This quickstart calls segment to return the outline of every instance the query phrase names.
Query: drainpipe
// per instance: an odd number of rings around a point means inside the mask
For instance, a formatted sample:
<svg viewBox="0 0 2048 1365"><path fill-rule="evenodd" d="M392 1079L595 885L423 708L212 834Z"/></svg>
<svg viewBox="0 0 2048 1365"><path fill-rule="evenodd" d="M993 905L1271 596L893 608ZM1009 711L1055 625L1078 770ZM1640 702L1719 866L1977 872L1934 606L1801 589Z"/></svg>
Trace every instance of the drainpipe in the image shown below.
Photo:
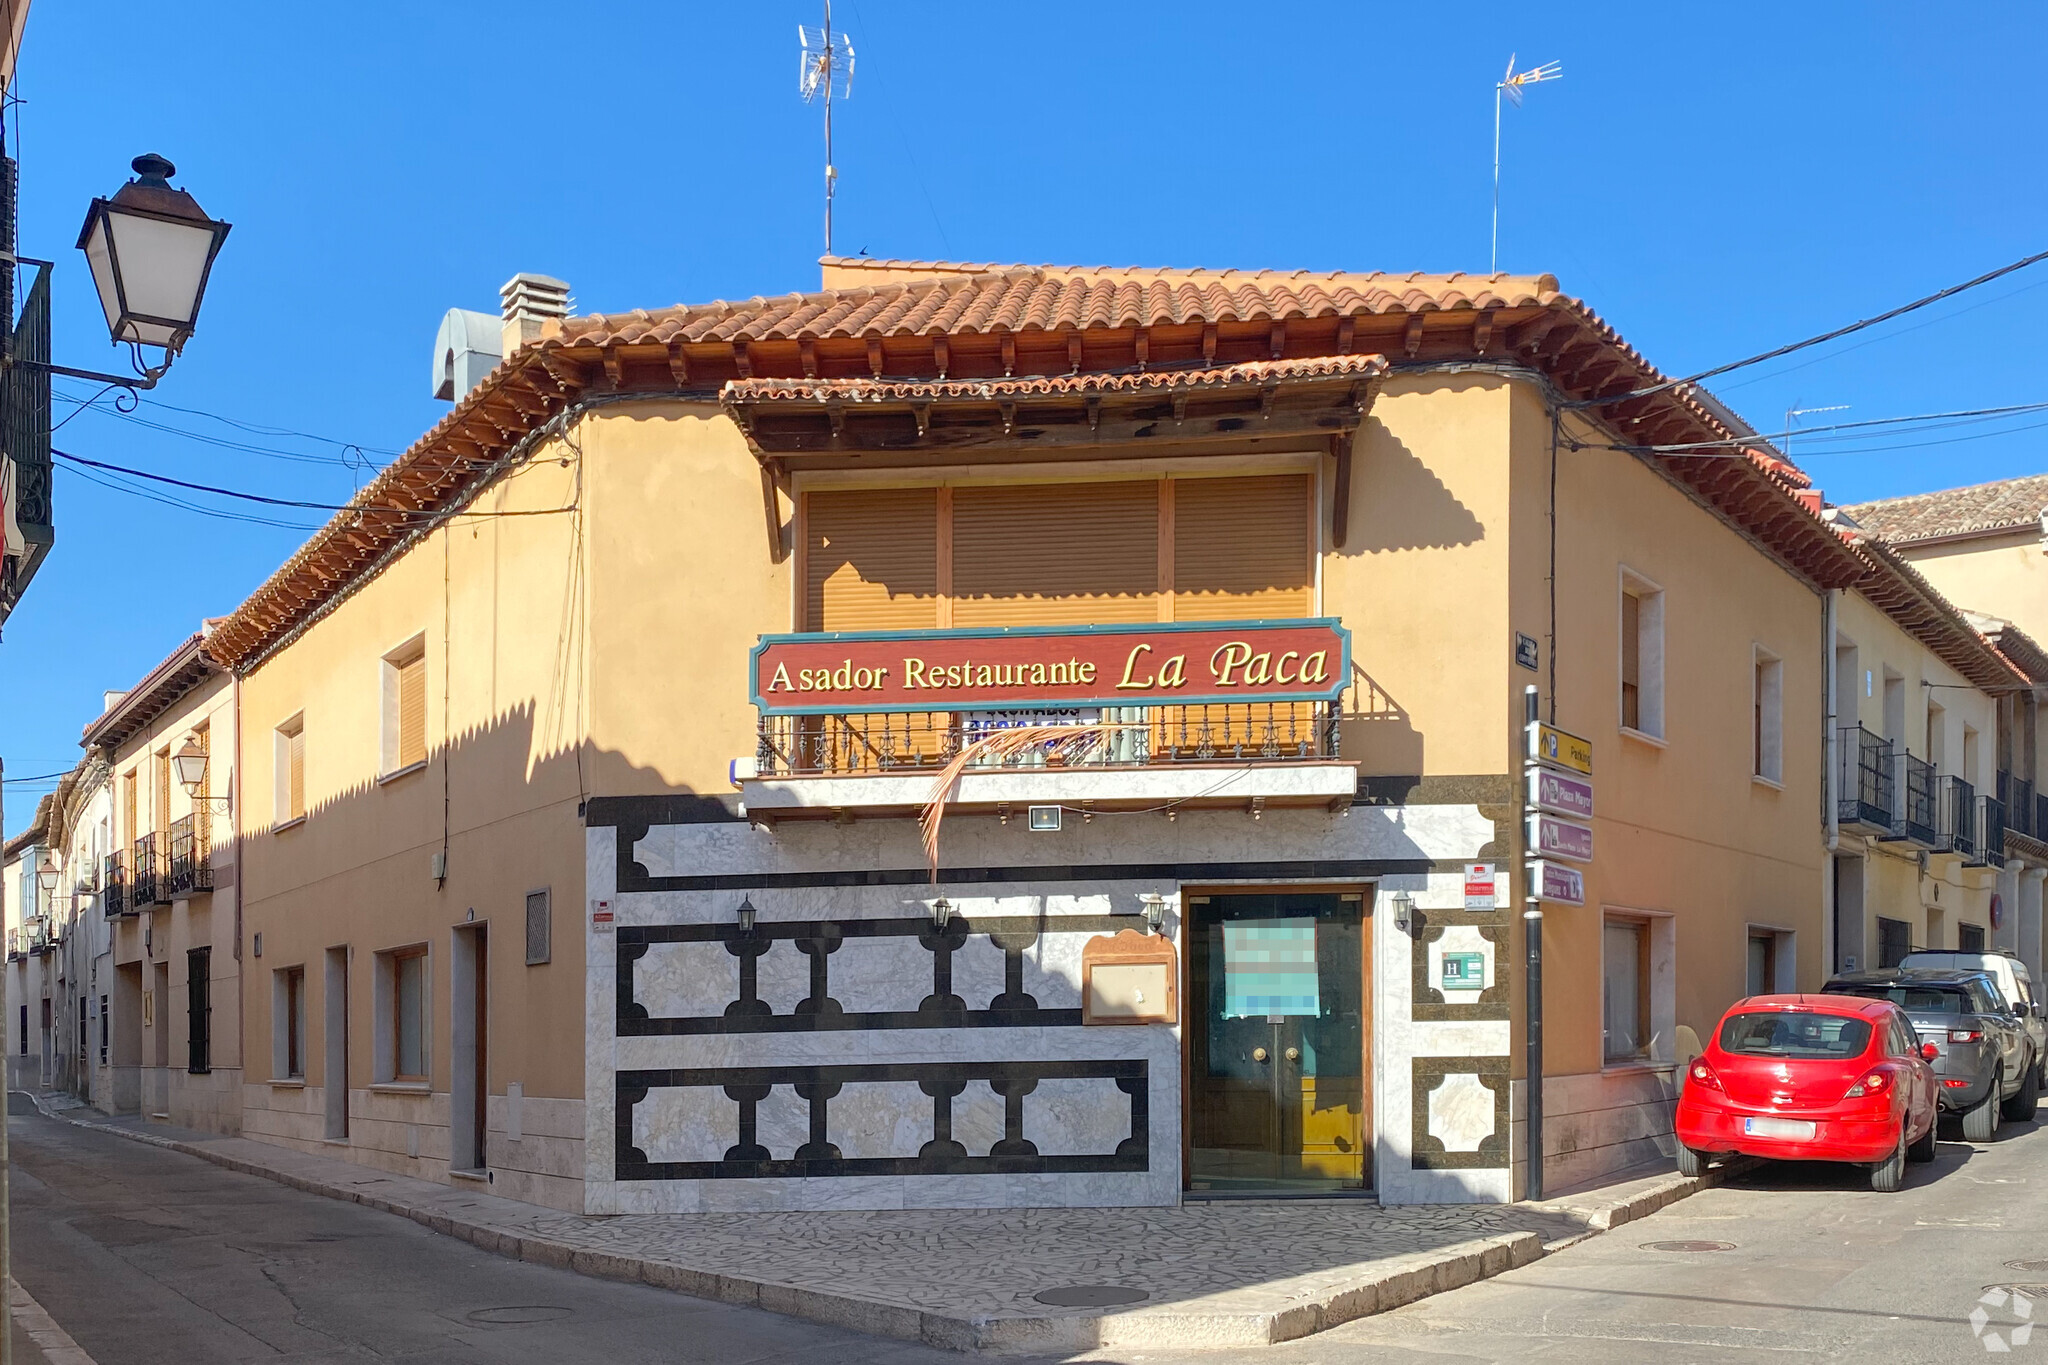
<svg viewBox="0 0 2048 1365"><path fill-rule="evenodd" d="M1824 847L1827 859L1823 875L1821 916L1822 934L1822 960L1831 973L1839 957L1834 903L1839 897L1834 856L1840 846L1839 807L1839 727L1837 711L1838 687L1836 637L1840 589L1823 589L1823 628L1824 726L1823 747Z"/></svg>

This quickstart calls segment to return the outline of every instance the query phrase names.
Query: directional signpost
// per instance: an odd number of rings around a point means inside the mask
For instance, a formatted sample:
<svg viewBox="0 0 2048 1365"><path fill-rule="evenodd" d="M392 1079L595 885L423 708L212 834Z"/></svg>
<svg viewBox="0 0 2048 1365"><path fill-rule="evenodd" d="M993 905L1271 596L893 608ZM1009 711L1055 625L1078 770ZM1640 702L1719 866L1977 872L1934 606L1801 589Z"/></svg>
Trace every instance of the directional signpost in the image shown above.
<svg viewBox="0 0 2048 1365"><path fill-rule="evenodd" d="M1527 1182L1524 1198L1543 1199L1542 923L1544 902L1574 907L1585 904L1584 875L1578 864L1590 864L1595 849L1591 821L1594 811L1592 747L1590 741L1540 722L1536 686L1525 687L1524 833L1527 1077L1526 1094Z"/></svg>

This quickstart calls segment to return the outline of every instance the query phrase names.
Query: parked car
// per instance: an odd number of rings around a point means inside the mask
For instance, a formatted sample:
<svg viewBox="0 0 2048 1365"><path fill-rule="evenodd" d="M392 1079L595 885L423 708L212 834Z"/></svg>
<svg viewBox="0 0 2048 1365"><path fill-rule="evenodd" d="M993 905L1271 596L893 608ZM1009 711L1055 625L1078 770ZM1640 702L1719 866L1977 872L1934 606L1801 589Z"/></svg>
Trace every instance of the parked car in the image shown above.
<svg viewBox="0 0 2048 1365"><path fill-rule="evenodd" d="M1902 1187L1905 1162L1934 1159L1938 1086L1906 1014L1889 1000L1829 995L1764 995L1740 1000L1723 1015L1703 1053L1688 1066L1677 1105L1678 1170L1696 1176L1717 1156L1740 1154L1773 1159L1839 1161L1868 1165L1873 1189L1888 1193Z"/></svg>
<svg viewBox="0 0 2048 1365"><path fill-rule="evenodd" d="M1973 1142L1991 1141L2002 1119L2024 1121L2034 1118L2039 1096L2038 1059L2021 1017L2007 1009L1991 976L1973 969L1906 968L1839 975L1824 985L1827 993L1888 1000L1904 1009L1939 1080L1941 1109L1962 1115L1965 1138Z"/></svg>
<svg viewBox="0 0 2048 1365"><path fill-rule="evenodd" d="M2007 952L1980 952L1921 950L1906 954L1899 965L1916 968L1925 967L1983 971L1992 978L2004 1003L2020 1014L2032 1043L2039 1073L2038 1086L2048 1091L2048 1005L2037 995L2028 966L2016 956Z"/></svg>

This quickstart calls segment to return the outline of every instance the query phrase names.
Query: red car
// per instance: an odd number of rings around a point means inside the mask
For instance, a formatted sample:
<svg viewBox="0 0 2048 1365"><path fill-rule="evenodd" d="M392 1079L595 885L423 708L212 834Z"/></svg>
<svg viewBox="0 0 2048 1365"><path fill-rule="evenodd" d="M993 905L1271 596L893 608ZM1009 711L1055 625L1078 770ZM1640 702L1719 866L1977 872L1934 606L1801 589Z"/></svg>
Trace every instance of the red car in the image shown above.
<svg viewBox="0 0 2048 1365"><path fill-rule="evenodd" d="M1740 1154L1774 1159L1852 1162L1870 1166L1873 1190L1891 1192L1902 1186L1905 1160L1932 1161L1934 1154L1938 1083L1905 1013L1888 1000L1828 995L1767 995L1742 999L1726 1012L1702 1055L1687 1067L1677 1107L1678 1170L1697 1176L1713 1157Z"/></svg>

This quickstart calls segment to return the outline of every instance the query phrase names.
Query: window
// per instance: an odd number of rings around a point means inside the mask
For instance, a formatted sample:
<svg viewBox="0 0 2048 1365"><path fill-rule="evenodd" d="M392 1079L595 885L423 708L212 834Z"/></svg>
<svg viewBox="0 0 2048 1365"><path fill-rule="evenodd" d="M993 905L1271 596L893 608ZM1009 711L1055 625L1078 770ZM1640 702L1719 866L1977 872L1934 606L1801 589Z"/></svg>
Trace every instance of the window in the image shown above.
<svg viewBox="0 0 2048 1365"><path fill-rule="evenodd" d="M1959 923L1957 927L1957 950L1968 952L1981 952L1985 950L1986 933L1982 926L1966 923Z"/></svg>
<svg viewBox="0 0 2048 1365"><path fill-rule="evenodd" d="M1910 950L1911 926L1906 922L1881 916L1877 919L1879 943L1879 968L1897 968Z"/></svg>
<svg viewBox="0 0 2048 1365"><path fill-rule="evenodd" d="M1603 1056L1608 1061L1634 1060L1648 1055L1650 1039L1649 927L1641 921L1610 919L1605 922L1603 942Z"/></svg>
<svg viewBox="0 0 2048 1365"><path fill-rule="evenodd" d="M152 764L153 776L153 795L152 828L156 833L168 830L170 823L169 811L170 807L171 773L170 750L168 745L154 755Z"/></svg>
<svg viewBox="0 0 2048 1365"><path fill-rule="evenodd" d="M1754 775L1774 783L1782 781L1782 660L1758 646L1754 652L1753 704L1754 718L1753 729Z"/></svg>
<svg viewBox="0 0 2048 1365"><path fill-rule="evenodd" d="M1773 993L1777 978L1777 946L1775 933L1752 933L1748 937L1746 994L1752 996Z"/></svg>
<svg viewBox="0 0 2048 1365"><path fill-rule="evenodd" d="M19 1053L25 1056L29 1053L28 1022L28 1006L24 1004L19 1007L20 1018Z"/></svg>
<svg viewBox="0 0 2048 1365"><path fill-rule="evenodd" d="M279 823L301 820L305 814L304 760L305 756L303 715L292 718L275 729L274 740L275 817Z"/></svg>
<svg viewBox="0 0 2048 1365"><path fill-rule="evenodd" d="M541 889L527 893L525 904L526 912L526 965L538 965L548 963L551 957L551 893L549 889Z"/></svg>
<svg viewBox="0 0 2048 1365"><path fill-rule="evenodd" d="M106 1065L108 1061L110 1022L109 1017L109 997L103 993L99 998L99 1064Z"/></svg>
<svg viewBox="0 0 2048 1365"><path fill-rule="evenodd" d="M79 1001L78 1027L76 1038L78 1059L82 1067L87 1058L89 1049L89 1016L90 1000L81 994Z"/></svg>
<svg viewBox="0 0 2048 1365"><path fill-rule="evenodd" d="M414 767L426 760L426 665L424 637L417 637L384 657L382 664L382 705L383 711L381 771L387 775Z"/></svg>
<svg viewBox="0 0 2048 1365"><path fill-rule="evenodd" d="M282 1079L302 1080L305 1075L305 973L302 965L275 970L273 976L273 1076Z"/></svg>
<svg viewBox="0 0 2048 1365"><path fill-rule="evenodd" d="M429 1063L427 949L421 945L378 954L377 988L378 1080L387 1082L416 1083L428 1080Z"/></svg>
<svg viewBox="0 0 2048 1365"><path fill-rule="evenodd" d="M1620 607L1620 725L1627 730L1654 738L1664 737L1663 689L1664 623L1664 593L1655 585L1624 568L1622 572Z"/></svg>
<svg viewBox="0 0 2048 1365"><path fill-rule="evenodd" d="M195 1074L210 1073L210 947L188 950L188 1072Z"/></svg>
<svg viewBox="0 0 2048 1365"><path fill-rule="evenodd" d="M1730 1054L1815 1059L1850 1059L1862 1055L1871 1040L1872 1026L1867 1020L1846 1016L1782 1010L1736 1014L1723 1023L1719 1039L1721 1049Z"/></svg>

